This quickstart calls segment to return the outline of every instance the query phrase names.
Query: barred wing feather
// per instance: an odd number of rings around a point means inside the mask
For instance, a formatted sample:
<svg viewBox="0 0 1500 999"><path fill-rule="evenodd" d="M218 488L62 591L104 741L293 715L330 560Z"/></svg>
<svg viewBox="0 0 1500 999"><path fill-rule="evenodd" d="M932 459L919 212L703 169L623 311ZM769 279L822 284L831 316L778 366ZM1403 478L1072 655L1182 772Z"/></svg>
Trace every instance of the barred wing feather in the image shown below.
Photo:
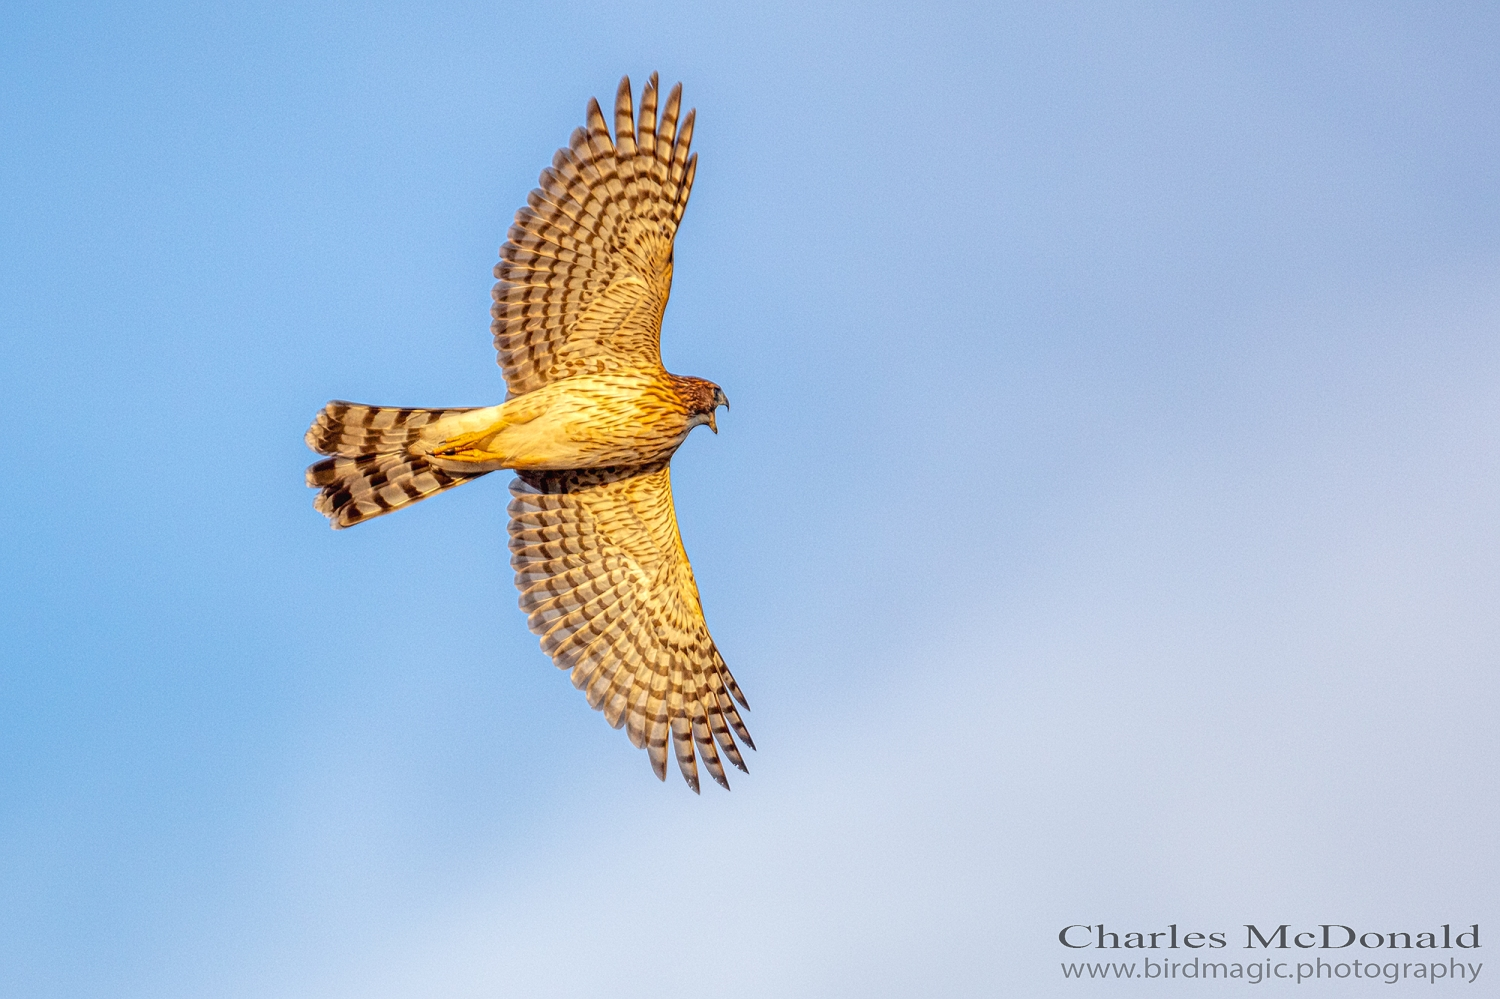
<svg viewBox="0 0 1500 999"><path fill-rule="evenodd" d="M656 776L665 779L669 740L686 783L698 791L697 756L717 782L728 788L720 753L742 772L746 767L733 735L755 747L734 703L749 708L707 630L695 581L679 535L673 505L667 464L634 467L521 474L512 485L510 544L521 606L544 649L615 728L623 725L633 745L647 749Z"/></svg>
<svg viewBox="0 0 1500 999"><path fill-rule="evenodd" d="M654 73L642 93L638 122L634 121L629 77L622 80L616 97L614 138L595 99L589 101L586 126L575 130L568 146L559 150L516 217L496 267L492 329L499 362L512 397L570 375L623 368L646 369L660 367L660 324L671 287L673 240L688 200L696 168L696 155L689 155L695 113L689 111L678 128L681 85L673 86L657 121L658 78Z"/></svg>

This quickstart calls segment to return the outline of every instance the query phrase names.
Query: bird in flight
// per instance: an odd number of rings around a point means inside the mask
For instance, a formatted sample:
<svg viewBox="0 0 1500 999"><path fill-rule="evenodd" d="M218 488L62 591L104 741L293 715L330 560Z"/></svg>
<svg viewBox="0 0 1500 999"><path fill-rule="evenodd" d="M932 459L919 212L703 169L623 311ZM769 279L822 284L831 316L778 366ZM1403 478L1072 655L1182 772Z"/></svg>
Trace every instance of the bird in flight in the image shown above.
<svg viewBox="0 0 1500 999"><path fill-rule="evenodd" d="M633 745L645 748L657 778L665 779L669 743L688 786L698 792L698 758L716 782L728 789L722 758L746 770L735 736L755 748L736 705L749 707L707 629L697 585L680 537L670 485L670 459L694 427L705 424L717 434L716 409L729 403L721 388L708 380L667 373L660 358L660 326L671 287L674 237L689 198L698 157L689 154L695 112L680 118L681 86L674 86L658 111L658 79L654 73L641 94L637 118L628 77L621 80L615 100L613 137L597 100L589 100L585 126L574 131L515 217L495 268L491 330L508 391L503 404L482 408L416 409L329 402L306 433L306 443L325 458L307 468L306 482L320 491L313 504L337 529L352 526L500 469L514 469L508 541L522 608L543 649L614 727L624 727Z"/></svg>

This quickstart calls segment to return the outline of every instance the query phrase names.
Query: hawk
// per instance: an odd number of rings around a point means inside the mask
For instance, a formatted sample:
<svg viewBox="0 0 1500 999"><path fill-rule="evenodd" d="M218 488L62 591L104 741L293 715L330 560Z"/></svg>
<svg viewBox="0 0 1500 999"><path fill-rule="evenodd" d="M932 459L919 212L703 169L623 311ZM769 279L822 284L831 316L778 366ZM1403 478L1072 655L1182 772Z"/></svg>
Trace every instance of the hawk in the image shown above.
<svg viewBox="0 0 1500 999"><path fill-rule="evenodd" d="M329 402L306 434L307 445L327 457L307 468L306 482L320 491L313 504L337 528L350 527L494 471L512 469L509 545L521 607L544 650L609 722L646 750L657 778L665 779L669 742L688 786L699 791L698 758L716 782L728 789L722 758L746 770L735 736L755 748L737 707L749 707L708 631L695 579L681 540L670 485L670 459L694 427L705 424L717 434L716 409L729 404L722 388L707 380L670 374L660 360L660 326L671 287L674 239L694 180L697 154L689 155L695 112L680 118L681 86L673 86L658 114L658 77L650 76L636 118L629 78L622 79L615 100L613 137L596 99L587 103L586 122L556 154L509 229L495 272L491 330L508 391L503 404L483 408L413 409Z"/></svg>

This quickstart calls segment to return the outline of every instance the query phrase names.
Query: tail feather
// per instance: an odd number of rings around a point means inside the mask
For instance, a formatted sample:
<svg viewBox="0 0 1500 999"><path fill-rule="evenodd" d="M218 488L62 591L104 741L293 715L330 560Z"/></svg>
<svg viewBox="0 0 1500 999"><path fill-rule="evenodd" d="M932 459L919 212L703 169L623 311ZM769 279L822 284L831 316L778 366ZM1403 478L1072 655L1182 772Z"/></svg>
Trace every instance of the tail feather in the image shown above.
<svg viewBox="0 0 1500 999"><path fill-rule="evenodd" d="M409 446L419 439L421 429L446 415L465 410L371 407L335 400L325 407L305 436L309 447L329 457L310 466L306 473L307 486L321 489L314 502L315 509L327 516L335 529L347 527L408 505L487 473L464 474L446 471L430 463L425 456Z"/></svg>
<svg viewBox="0 0 1500 999"><path fill-rule="evenodd" d="M466 412L473 408L425 409L369 406L336 400L327 404L307 432L305 439L309 447L321 454L352 457L401 451L419 436L421 429L450 414Z"/></svg>

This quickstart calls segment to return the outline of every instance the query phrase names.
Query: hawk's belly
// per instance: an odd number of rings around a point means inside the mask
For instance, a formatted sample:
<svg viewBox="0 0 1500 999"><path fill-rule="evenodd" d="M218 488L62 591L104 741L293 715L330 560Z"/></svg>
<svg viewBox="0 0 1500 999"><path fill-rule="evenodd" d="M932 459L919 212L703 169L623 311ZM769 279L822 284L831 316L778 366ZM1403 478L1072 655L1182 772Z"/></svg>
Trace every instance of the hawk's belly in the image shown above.
<svg viewBox="0 0 1500 999"><path fill-rule="evenodd" d="M417 445L433 464L450 472L476 472L502 469L543 470L642 464L666 459L679 447L695 423L666 378L593 373L564 379L496 406L451 415L428 427Z"/></svg>

